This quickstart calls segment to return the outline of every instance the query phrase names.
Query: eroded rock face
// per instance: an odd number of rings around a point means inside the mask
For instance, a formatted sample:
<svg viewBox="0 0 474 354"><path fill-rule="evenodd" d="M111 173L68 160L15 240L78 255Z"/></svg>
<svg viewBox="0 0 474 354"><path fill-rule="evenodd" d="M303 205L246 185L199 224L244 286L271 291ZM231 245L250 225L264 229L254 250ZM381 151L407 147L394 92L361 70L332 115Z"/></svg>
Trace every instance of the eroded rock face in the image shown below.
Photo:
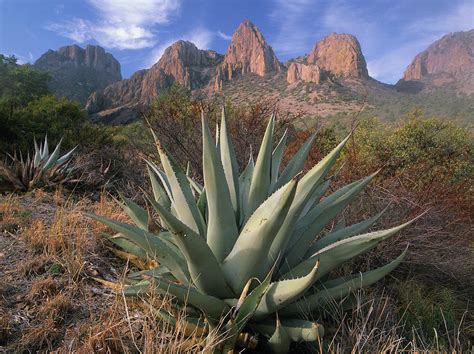
<svg viewBox="0 0 474 354"><path fill-rule="evenodd" d="M96 115L95 119L101 119L118 123L124 123L123 119L128 119L143 106L149 103L157 96L160 89L171 86L175 82L190 89L195 89L207 84L215 74L217 65L222 62L223 56L209 50L200 50L193 43L186 41L178 41L166 49L160 60L149 69L139 71L126 80L120 81L92 94L88 99L86 107L89 113Z"/></svg>
<svg viewBox="0 0 474 354"><path fill-rule="evenodd" d="M106 53L104 49L98 46L89 45L84 49L76 45L70 45L58 49L57 51L49 50L45 53L34 63L34 67L50 73L52 79L50 83L50 88L54 93L80 102L85 103L89 95L96 90L102 89L114 82L121 80L121 69L120 64L110 53Z"/></svg>
<svg viewBox="0 0 474 354"><path fill-rule="evenodd" d="M467 93L474 92L474 29L466 32L460 32L448 34L432 44L425 50L417 55L412 62L407 68L402 79L397 83L397 87L403 90L415 87L424 88L448 86L452 86L458 91Z"/></svg>
<svg viewBox="0 0 474 354"><path fill-rule="evenodd" d="M281 71L281 65L274 53L272 48L267 44L262 34L256 26L248 20L241 23L233 36L223 62L219 70L219 75L221 79L231 80L234 76L252 73L263 76L268 73Z"/></svg>
<svg viewBox="0 0 474 354"><path fill-rule="evenodd" d="M287 76L287 82L290 84L294 83L298 81L313 82L319 84L323 78L323 74L321 70L318 65L312 64L307 64L296 62L291 62L288 67Z"/></svg>
<svg viewBox="0 0 474 354"><path fill-rule="evenodd" d="M310 64L316 64L322 69L336 76L346 77L365 78L369 78L366 62L359 43L355 36L348 34L342 34L332 33L316 43L314 47L308 56L307 61Z"/></svg>
<svg viewBox="0 0 474 354"><path fill-rule="evenodd" d="M369 78L366 62L361 50L359 42L353 35L332 33L316 43L311 52L302 58L294 60L288 64L287 78L287 82L291 84L299 80L309 82L313 82L318 84L323 80L328 77L350 78L365 79Z"/></svg>

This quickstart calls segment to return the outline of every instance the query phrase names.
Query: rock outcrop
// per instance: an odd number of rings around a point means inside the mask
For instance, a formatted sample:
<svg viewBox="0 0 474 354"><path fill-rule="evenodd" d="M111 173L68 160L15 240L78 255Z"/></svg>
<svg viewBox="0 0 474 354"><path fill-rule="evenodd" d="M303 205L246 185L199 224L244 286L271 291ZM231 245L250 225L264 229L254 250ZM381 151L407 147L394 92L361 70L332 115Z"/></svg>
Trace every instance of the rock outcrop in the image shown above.
<svg viewBox="0 0 474 354"><path fill-rule="evenodd" d="M299 80L318 83L326 77L331 76L337 78L350 78L365 79L369 78L366 62L361 49L359 42L353 35L332 33L316 43L311 52L302 58L290 62L288 66L287 81L290 84Z"/></svg>
<svg viewBox="0 0 474 354"><path fill-rule="evenodd" d="M223 81L228 81L235 77L251 73L261 76L271 73L278 73L282 70L282 66L276 57L272 49L266 42L260 31L249 21L244 21L234 34L231 43L225 56L218 54L214 51L198 49L193 43L186 41L179 41L168 47L157 63L147 70L138 72L129 79L118 82L94 93L89 97L86 107L88 111L94 118L117 123L122 123L137 115L137 110L149 103L157 96L160 90L171 85L175 82L192 90L204 88L216 91L221 90Z"/></svg>
<svg viewBox="0 0 474 354"><path fill-rule="evenodd" d="M102 89L115 82L121 80L121 69L120 64L110 53L106 53L104 49L98 46L89 45L84 49L76 45L70 45L58 49L57 51L49 50L40 57L34 64L35 68L48 72L51 76L50 88L54 93L80 102L85 103L89 95L96 90Z"/></svg>
<svg viewBox="0 0 474 354"><path fill-rule="evenodd" d="M211 78L215 76L216 68L224 57L211 50L200 50L193 43L180 40L166 49L159 61L149 69L137 72L128 79L113 84L91 95L87 102L86 109L96 119L109 122L122 123L135 119L139 110L154 99L158 94L160 89L171 86L175 82L192 90L208 84Z"/></svg>
<svg viewBox="0 0 474 354"><path fill-rule="evenodd" d="M438 87L451 87L457 91L467 93L474 93L474 29L466 32L459 32L448 34L432 44L425 50L417 55L407 68L402 79L397 84L398 89L407 91L414 90L428 89Z"/></svg>
<svg viewBox="0 0 474 354"><path fill-rule="evenodd" d="M298 81L312 82L318 84L320 83L323 78L323 73L318 65L312 64L307 64L296 62L290 62L288 66L287 75L287 82L290 84L294 83Z"/></svg>
<svg viewBox="0 0 474 354"><path fill-rule="evenodd" d="M215 87L219 88L222 79L228 81L237 76L244 75L248 73L252 73L260 76L264 76L269 73L277 73L282 70L282 66L276 57L271 46L268 45L259 29L251 22L247 20L242 22L234 33L232 39L222 63L218 69L218 74L215 80Z"/></svg>
<svg viewBox="0 0 474 354"><path fill-rule="evenodd" d="M307 62L311 64L316 64L322 69L329 72L335 76L344 77L365 78L369 78L366 62L359 43L355 36L348 34L342 34L332 33L315 44L308 56Z"/></svg>

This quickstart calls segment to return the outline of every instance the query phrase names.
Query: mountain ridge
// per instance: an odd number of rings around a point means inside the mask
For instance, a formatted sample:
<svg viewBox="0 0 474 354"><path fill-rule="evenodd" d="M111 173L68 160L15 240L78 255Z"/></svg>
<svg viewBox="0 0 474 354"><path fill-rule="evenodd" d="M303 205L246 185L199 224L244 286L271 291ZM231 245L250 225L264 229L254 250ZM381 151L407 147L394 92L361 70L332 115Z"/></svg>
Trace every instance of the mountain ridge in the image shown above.
<svg viewBox="0 0 474 354"><path fill-rule="evenodd" d="M331 33L316 42L308 54L281 63L259 29L250 20L245 20L236 28L225 55L211 50L201 50L189 41L180 40L167 47L160 59L151 67L138 71L127 79L113 82L92 92L87 99L85 107L93 120L114 123L125 123L135 120L160 92L176 82L197 94L220 96L235 102L242 102L259 97L274 99L282 109L292 112L304 112L310 115L328 116L340 113L359 111L361 106L368 102L368 108L375 102L403 100L403 94L410 95L420 91L443 89L453 93L469 94L474 92L474 30L446 35L418 54L407 68L403 78L395 85L383 84L370 76L361 46L356 37L350 34ZM70 46L59 50L57 55L61 55L71 62L70 66L82 66L95 60L79 60L80 47Z"/></svg>
<svg viewBox="0 0 474 354"><path fill-rule="evenodd" d="M360 45L353 35L332 33L315 44L313 49L305 58L311 61L306 63L295 62L288 67L280 62L260 31L251 21L245 20L236 29L225 55L199 49L192 42L178 41L167 48L158 62L148 69L140 80L133 76L124 84L115 83L103 90L91 95L85 107L94 119L112 122L124 122L133 120L137 110L151 101L159 91L175 82L195 91L203 91L209 94L223 94L228 86L233 84L236 79L249 75L254 75L264 80L268 76L277 79L293 75L290 84L301 81L308 81L318 85L326 81L330 86L333 81L348 78L359 80L366 80L370 79ZM128 93L130 86L134 87L135 96L131 97ZM344 49L339 53L338 48ZM121 94L122 89L126 90Z"/></svg>
<svg viewBox="0 0 474 354"><path fill-rule="evenodd" d="M116 60L112 54L108 53L100 46L87 45L85 49L75 45L62 46L57 50L49 50L36 60L33 66L37 69L48 72L51 76L51 81L49 85L52 92L80 102L84 104L88 98L94 91L102 89L115 82L122 80L121 69L120 63Z"/></svg>

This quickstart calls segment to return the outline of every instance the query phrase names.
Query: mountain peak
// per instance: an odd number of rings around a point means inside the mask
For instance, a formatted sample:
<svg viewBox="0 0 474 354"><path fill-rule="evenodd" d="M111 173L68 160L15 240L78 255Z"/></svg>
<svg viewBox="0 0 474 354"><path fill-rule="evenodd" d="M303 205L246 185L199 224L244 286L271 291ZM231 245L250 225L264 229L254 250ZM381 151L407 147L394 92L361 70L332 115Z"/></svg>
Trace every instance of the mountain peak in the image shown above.
<svg viewBox="0 0 474 354"><path fill-rule="evenodd" d="M448 34L431 44L428 48L417 55L407 68L402 79L397 83L397 87L402 90L406 90L427 88L446 86L454 86L457 91L468 93L474 92L474 29L466 32L457 32Z"/></svg>
<svg viewBox="0 0 474 354"><path fill-rule="evenodd" d="M249 73L253 73L262 76L270 72L280 72L281 66L272 49L267 43L259 29L248 19L242 22L234 33L230 44L224 59L223 65L223 69L227 74L227 79L231 80L233 76Z"/></svg>
<svg viewBox="0 0 474 354"><path fill-rule="evenodd" d="M333 32L315 44L307 59L309 64L317 64L320 68L337 76L363 78L369 78L366 62L362 52L361 47L356 37L350 34L340 34Z"/></svg>
<svg viewBox="0 0 474 354"><path fill-rule="evenodd" d="M121 70L120 63L109 53L99 46L88 45L85 49L74 44L59 48L58 50L49 50L42 55L34 64L37 69L45 71L51 74L52 80L49 86L53 92L79 101L84 103L89 95L96 90L104 88L114 82L121 80Z"/></svg>

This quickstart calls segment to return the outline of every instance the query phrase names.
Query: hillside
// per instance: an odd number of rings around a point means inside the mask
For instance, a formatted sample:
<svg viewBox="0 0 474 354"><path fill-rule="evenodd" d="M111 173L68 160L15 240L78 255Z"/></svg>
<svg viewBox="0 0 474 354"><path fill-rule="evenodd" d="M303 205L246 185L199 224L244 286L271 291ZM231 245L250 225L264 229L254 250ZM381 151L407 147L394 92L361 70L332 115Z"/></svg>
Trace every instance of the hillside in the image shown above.
<svg viewBox="0 0 474 354"><path fill-rule="evenodd" d="M225 98L235 103L240 103L264 98L275 101L280 109L310 117L337 119L363 110L366 115L377 115L387 122L419 107L430 115L447 116L467 124L474 119L474 113L471 96L474 92L474 30L449 34L434 43L415 57L406 70L403 78L395 85L384 84L370 77L362 50L357 38L349 34L332 33L315 43L310 52L285 63L281 63L259 29L250 21L243 21L234 33L226 53L220 54L210 50L201 50L189 41L179 40L166 49L159 61L150 68L136 72L128 79L120 80L120 64L100 47L89 46L84 50L76 46L70 46L45 53L34 65L49 71L53 77L52 88L55 93L79 100L84 104L92 120L108 123L121 124L134 121L162 91L176 83L185 87L197 96Z"/></svg>
<svg viewBox="0 0 474 354"><path fill-rule="evenodd" d="M412 62L407 68L402 79L396 85L400 91L411 92L416 92L422 90L432 90L438 88L448 88L458 93L463 93L468 95L474 93L474 29L466 32L457 32L446 35L432 44L425 50L417 55Z"/></svg>
<svg viewBox="0 0 474 354"><path fill-rule="evenodd" d="M33 66L37 69L48 72L51 76L51 81L49 87L53 93L78 101L84 105L90 94L97 90L103 89L109 85L122 79L120 63L109 53L106 53L102 47L89 45L84 49L76 45L62 47L57 50L49 50L36 60Z"/></svg>

